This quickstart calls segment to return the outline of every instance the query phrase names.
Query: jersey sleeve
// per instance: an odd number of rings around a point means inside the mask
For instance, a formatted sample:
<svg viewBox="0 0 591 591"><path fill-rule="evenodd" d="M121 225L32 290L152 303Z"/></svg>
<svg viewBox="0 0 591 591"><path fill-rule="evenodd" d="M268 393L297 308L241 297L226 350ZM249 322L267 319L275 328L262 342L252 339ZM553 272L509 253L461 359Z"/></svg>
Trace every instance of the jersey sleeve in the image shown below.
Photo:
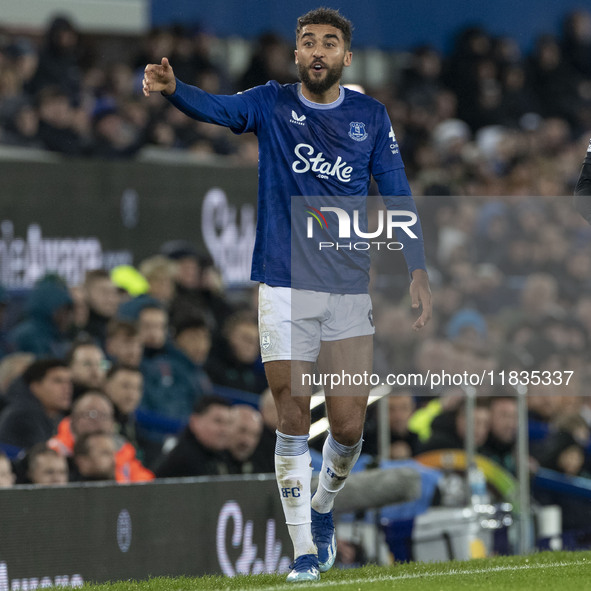
<svg viewBox="0 0 591 591"><path fill-rule="evenodd" d="M376 139L370 162L370 169L374 177L388 171L396 170L404 167L399 148L396 138L385 107L380 104L380 110L377 116L377 125L379 130Z"/></svg>
<svg viewBox="0 0 591 591"><path fill-rule="evenodd" d="M410 276L415 269L426 269L426 264L424 250L424 245L422 229L415 202L412 195L404 169L398 168L375 176L379 191L388 211L404 211L416 216L416 222L408 228L412 236L402 228L396 228L396 238L403 246L402 250Z"/></svg>
<svg viewBox="0 0 591 591"><path fill-rule="evenodd" d="M580 175L575 189L574 196L575 207L580 214L591 224L591 140L590 140L587 154L584 160Z"/></svg>
<svg viewBox="0 0 591 591"><path fill-rule="evenodd" d="M277 95L278 85L274 82L270 82L263 86L258 86L241 93L233 95L215 95L208 93L197 87L186 84L177 79L175 92L171 95L164 95L170 103L187 115L200 121L216 124L230 128L235 133L256 132L271 110Z"/></svg>

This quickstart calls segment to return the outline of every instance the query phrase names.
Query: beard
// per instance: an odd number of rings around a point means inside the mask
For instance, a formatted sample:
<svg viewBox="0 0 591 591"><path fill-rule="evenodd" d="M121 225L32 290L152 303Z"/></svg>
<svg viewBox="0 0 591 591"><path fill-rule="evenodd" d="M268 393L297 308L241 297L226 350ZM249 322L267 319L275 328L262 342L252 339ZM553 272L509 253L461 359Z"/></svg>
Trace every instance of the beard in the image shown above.
<svg viewBox="0 0 591 591"><path fill-rule="evenodd" d="M301 63L297 63L299 77L301 81L311 93L319 95L323 94L331 88L334 84L339 82L342 76L344 64L339 65L332 68L326 68L326 74L324 78L317 80L313 79L311 75L309 66Z"/></svg>

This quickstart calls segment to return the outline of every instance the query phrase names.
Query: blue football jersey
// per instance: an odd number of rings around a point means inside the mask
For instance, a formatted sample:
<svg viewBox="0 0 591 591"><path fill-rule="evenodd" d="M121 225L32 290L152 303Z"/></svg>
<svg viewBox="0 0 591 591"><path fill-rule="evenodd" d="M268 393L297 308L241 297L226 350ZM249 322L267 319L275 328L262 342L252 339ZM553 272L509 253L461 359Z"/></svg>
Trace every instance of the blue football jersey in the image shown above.
<svg viewBox="0 0 591 591"><path fill-rule="evenodd" d="M336 252L303 264L308 255L298 252L297 260L299 267L298 273L292 273L292 213L307 219L312 206L308 197L314 197L314 203L321 204L323 196L330 197L337 196L352 209L361 207L359 197L367 196L372 175L377 178L381 194L384 186L389 195L409 196L410 192L397 142L385 106L366 95L341 87L338 100L329 104L312 103L302 95L299 84L280 85L273 81L232 96L212 95L177 80L176 92L167 98L182 111L197 119L226 126L236 133L255 132L259 142L259 163L258 218L251 279L271 285L343 293L367 293L369 278L369 254L365 251ZM417 238L411 242L403 235L404 252L410 272L416 268L425 268L420 224L416 223ZM412 197L398 201L385 201L388 207L416 210ZM334 277L346 277L346 281L336 291ZM337 227L335 219L326 224L334 232ZM292 212L292 204L299 209Z"/></svg>

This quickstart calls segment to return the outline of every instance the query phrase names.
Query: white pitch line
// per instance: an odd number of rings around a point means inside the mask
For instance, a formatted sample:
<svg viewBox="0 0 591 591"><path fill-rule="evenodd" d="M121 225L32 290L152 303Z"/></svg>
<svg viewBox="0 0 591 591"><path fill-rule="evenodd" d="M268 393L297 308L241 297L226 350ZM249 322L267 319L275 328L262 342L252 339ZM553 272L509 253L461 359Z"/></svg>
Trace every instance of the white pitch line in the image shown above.
<svg viewBox="0 0 591 591"><path fill-rule="evenodd" d="M560 567L579 566L591 566L591 561L581 560L582 561L564 562L559 562L543 564L498 566L489 568L464 570L456 569L440 572L418 573L353 579L336 581L321 581L304 584L308 588L336 587L340 586L383 582L430 577L466 575L484 574L494 572L543 569ZM293 591L297 585L292 584L284 584L271 587L260 587L250 588L249 591L285 591L289 590ZM227 591L230 587L222 587L221 591Z"/></svg>

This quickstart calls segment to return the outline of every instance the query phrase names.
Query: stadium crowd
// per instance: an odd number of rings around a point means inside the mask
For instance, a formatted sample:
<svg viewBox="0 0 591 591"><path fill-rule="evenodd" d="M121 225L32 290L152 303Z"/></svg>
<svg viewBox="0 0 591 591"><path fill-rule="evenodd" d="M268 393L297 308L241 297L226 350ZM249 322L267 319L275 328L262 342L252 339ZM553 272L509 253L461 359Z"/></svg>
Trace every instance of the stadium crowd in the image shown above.
<svg viewBox="0 0 591 591"><path fill-rule="evenodd" d="M495 38L479 27L462 32L450 56L428 47L416 48L393 78L366 91L387 105L421 214L435 309L432 323L420 334L413 332L404 263L377 253L372 281L376 335L375 371L381 375L419 373L560 372L564 383L528 385L532 463L570 475L591 476L590 433L591 229L574 210L570 200L591 131L591 13L579 12L566 17L562 37L541 36L529 55L523 55L515 39ZM272 471L274 416L259 356L255 296L237 308L224 293L217 270L188 244L169 245L134 269L89 272L83 286L67 287L59 277L45 276L30 293L24 314L0 332L0 442L12 458L17 482L46 484L107 479L127 482L163 477ZM167 55L180 78L215 93L243 90L272 78L284 83L295 80L289 44L272 34L261 38L248 70L232 81L212 54L212 33L178 28L154 31L146 38L141 52L126 51L127 61L105 61L67 19L56 18L42 40L4 32L0 35L0 144L45 149L66 155L115 159L132 158L149 146L225 156L242 163L256 163L256 140L191 120L158 98L143 100L140 85L144 65ZM392 460L413 457L427 450L463 447L466 417L460 389L449 386L397 388L389 399ZM515 388L492 380L481 388L475 416L477 449L511 472L515 472L516 415ZM378 454L374 408L368 412L365 453ZM9 461L0 457L0 485L15 481ZM250 404L228 406L236 391L251 393ZM11 307L10 295L1 291L0 310ZM581 525L565 506L565 525Z"/></svg>

